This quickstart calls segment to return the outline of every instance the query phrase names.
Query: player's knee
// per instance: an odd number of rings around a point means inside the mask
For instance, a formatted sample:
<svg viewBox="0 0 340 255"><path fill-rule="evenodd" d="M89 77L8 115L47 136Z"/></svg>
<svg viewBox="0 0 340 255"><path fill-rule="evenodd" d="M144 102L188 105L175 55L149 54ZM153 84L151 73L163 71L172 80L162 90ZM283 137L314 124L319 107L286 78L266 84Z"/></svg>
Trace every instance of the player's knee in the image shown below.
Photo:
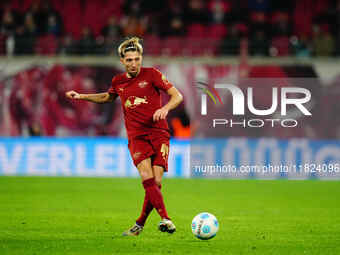
<svg viewBox="0 0 340 255"><path fill-rule="evenodd" d="M146 180L152 178L153 178L153 174L151 170L145 169L144 169L140 171L140 173L142 180Z"/></svg>

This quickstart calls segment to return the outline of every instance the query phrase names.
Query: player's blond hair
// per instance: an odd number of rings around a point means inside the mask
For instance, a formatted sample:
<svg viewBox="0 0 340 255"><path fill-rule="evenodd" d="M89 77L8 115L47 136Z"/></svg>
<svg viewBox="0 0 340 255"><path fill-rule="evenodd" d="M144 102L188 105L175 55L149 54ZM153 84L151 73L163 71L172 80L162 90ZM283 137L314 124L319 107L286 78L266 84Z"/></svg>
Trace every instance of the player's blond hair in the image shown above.
<svg viewBox="0 0 340 255"><path fill-rule="evenodd" d="M136 37L132 37L125 40L119 45L118 49L118 53L121 58L124 58L126 52L131 51L136 51L140 53L141 55L143 52L143 48L141 44L140 43L140 38Z"/></svg>

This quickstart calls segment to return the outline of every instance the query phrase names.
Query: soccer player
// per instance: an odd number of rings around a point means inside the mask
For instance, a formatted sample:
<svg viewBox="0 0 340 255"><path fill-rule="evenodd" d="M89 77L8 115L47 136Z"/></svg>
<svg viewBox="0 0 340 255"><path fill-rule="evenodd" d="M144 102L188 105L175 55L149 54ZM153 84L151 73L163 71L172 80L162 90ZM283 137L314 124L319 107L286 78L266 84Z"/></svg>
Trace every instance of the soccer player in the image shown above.
<svg viewBox="0 0 340 255"><path fill-rule="evenodd" d="M183 98L180 92L155 68L148 68L142 67L142 59L143 49L137 37L133 37L122 42L118 48L118 52L121 62L125 68L126 72L113 77L111 86L107 92L92 94L81 94L74 91L70 91L66 92L66 96L71 99L86 100L91 102L100 103L112 102L115 98L120 97L124 113L125 123L128 136L128 147L133 161L139 172L145 191L144 203L140 217L136 221L135 225L122 234L135 236L141 233L148 216L155 207L161 218L159 226L159 231L171 233L175 232L176 228L167 213L164 202L161 190L163 173L168 170L168 159L170 134L166 119L168 112L180 104ZM171 96L169 102L162 106L160 91L161 89Z"/></svg>

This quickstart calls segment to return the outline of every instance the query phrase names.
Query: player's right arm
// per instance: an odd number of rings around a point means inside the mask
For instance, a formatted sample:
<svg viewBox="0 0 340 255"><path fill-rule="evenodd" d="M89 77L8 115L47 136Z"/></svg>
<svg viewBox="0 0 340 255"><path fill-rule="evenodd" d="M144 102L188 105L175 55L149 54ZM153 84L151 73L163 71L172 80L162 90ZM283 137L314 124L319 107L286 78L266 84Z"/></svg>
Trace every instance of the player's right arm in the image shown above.
<svg viewBox="0 0 340 255"><path fill-rule="evenodd" d="M71 99L84 100L91 102L98 103L105 103L114 101L115 98L116 100L117 95L115 94L110 93L106 92L101 93L89 94L84 94L76 93L78 92L71 90L73 91L70 91L66 92L66 96Z"/></svg>

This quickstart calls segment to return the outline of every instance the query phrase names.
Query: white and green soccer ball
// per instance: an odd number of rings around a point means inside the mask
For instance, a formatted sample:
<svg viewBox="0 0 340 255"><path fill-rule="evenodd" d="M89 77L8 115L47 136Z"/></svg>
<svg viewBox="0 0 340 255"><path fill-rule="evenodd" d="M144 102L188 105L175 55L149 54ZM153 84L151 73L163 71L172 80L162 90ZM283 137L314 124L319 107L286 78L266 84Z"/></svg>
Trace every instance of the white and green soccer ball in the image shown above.
<svg viewBox="0 0 340 255"><path fill-rule="evenodd" d="M197 215L193 218L191 226L192 230L192 233L198 238L202 240L207 240L212 238L216 236L216 234L219 228L219 224L215 216L209 213L205 212L204 212Z"/></svg>

